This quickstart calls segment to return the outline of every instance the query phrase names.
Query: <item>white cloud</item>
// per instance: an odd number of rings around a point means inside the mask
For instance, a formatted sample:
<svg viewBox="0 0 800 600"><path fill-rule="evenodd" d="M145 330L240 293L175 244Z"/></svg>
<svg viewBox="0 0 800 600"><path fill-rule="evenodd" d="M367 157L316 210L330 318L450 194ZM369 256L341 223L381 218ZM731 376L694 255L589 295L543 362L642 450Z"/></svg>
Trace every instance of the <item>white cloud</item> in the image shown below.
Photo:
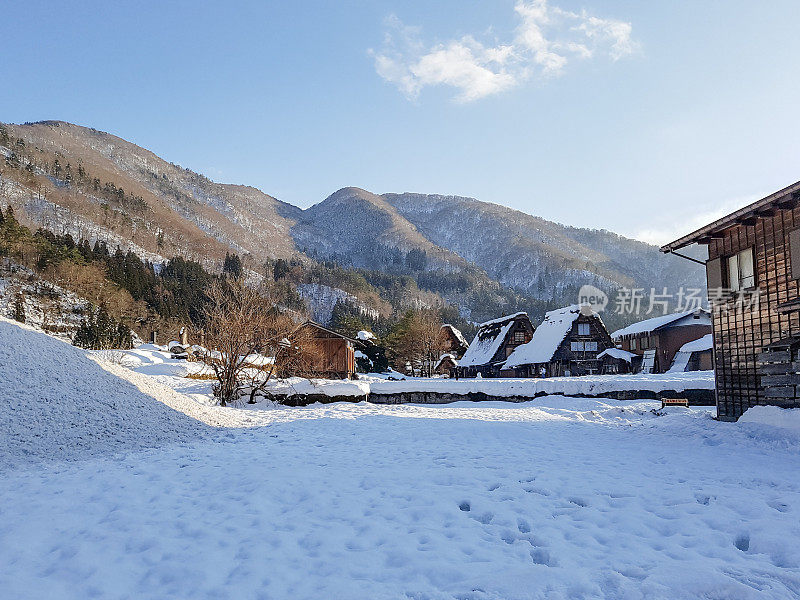
<svg viewBox="0 0 800 600"><path fill-rule="evenodd" d="M757 200L763 196L748 196L734 198L719 202L718 207L708 210L703 210L699 212L692 211L678 218L674 215L664 220L668 222L661 226L637 231L630 235L633 239L660 246L680 238Z"/></svg>
<svg viewBox="0 0 800 600"><path fill-rule="evenodd" d="M384 79L393 84L410 99L416 99L424 87L440 85L450 86L457 91L456 100L466 102L505 91L532 77L550 77L560 75L571 60L587 60L598 55L606 55L615 61L634 52L637 47L631 36L632 28L630 23L567 11L548 4L546 0L519 0L514 9L520 21L512 39L506 43L485 44L469 36L429 45L422 41L420 28L406 26L394 15L387 20L387 31L383 46L379 51L371 50L377 73Z"/></svg>

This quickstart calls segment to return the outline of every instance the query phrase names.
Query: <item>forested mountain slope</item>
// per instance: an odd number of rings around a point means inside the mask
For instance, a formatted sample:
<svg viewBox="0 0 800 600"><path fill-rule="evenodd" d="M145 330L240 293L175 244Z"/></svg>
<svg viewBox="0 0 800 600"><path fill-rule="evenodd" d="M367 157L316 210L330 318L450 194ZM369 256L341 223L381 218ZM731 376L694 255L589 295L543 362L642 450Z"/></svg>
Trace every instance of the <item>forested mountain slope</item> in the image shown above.
<svg viewBox="0 0 800 600"><path fill-rule="evenodd" d="M655 247L608 232L564 226L502 206L461 197L404 193L379 195L356 187L343 188L305 211L248 186L217 183L163 159L148 150L110 134L57 120L20 125L0 125L0 205L12 205L23 223L94 242L100 240L112 249L118 245L156 264L177 255L200 261L210 270L219 269L227 252L239 253L247 269L270 276L276 260L285 261L287 276L297 285L315 284L315 301L343 296L324 289L341 289L381 315L416 307L452 304L469 320L478 321L518 310L528 310L535 317L560 304L575 302L578 287L589 282L611 292L619 287L703 287L703 270L680 259L661 255ZM330 314L331 307L314 306L322 314Z"/></svg>

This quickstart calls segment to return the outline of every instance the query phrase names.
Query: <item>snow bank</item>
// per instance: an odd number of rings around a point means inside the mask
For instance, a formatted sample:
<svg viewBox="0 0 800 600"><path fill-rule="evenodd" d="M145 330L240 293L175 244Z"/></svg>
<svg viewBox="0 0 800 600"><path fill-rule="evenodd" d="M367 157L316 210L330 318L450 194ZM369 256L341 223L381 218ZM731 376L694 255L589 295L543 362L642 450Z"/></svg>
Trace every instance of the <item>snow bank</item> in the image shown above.
<svg viewBox="0 0 800 600"><path fill-rule="evenodd" d="M370 391L383 394L418 391L463 394L479 392L499 397L508 396L523 396L534 397L541 394L580 395L588 396L621 391L683 391L689 389L714 389L713 371L698 371L688 373L643 374L633 375L598 375L592 376L519 379L488 378L452 379L433 378L429 379L412 378L401 381L375 381L371 383Z"/></svg>
<svg viewBox="0 0 800 600"><path fill-rule="evenodd" d="M315 395L319 394L331 397L345 396L362 397L366 396L370 390L370 382L366 380L351 380L307 379L296 377L276 380L268 386L269 393L277 395Z"/></svg>
<svg viewBox="0 0 800 600"><path fill-rule="evenodd" d="M480 393L499 398L508 397L534 397L543 395L594 396L623 391L637 391L654 392L696 390L714 390L714 379L712 371L696 371L683 373L621 375L603 375L538 379L486 378L453 379L449 378L407 378L397 381L370 375L360 375L359 380L311 380L296 378L273 381L267 388L270 393L278 395L309 394L322 394L330 397L345 396L364 396L371 393L382 394L395 394L413 392L432 392L461 395Z"/></svg>
<svg viewBox="0 0 800 600"><path fill-rule="evenodd" d="M203 409L171 389L121 367L96 358L89 352L5 318L0 318L0 470L10 466L49 459L73 460L96 454L155 447L170 443L191 441L210 428L198 419ZM204 420L213 424L214 416L206 414Z"/></svg>
<svg viewBox="0 0 800 600"><path fill-rule="evenodd" d="M774 406L756 406L748 409L740 418L738 423L754 424L765 425L773 427L779 427L794 433L800 436L800 409L786 409Z"/></svg>

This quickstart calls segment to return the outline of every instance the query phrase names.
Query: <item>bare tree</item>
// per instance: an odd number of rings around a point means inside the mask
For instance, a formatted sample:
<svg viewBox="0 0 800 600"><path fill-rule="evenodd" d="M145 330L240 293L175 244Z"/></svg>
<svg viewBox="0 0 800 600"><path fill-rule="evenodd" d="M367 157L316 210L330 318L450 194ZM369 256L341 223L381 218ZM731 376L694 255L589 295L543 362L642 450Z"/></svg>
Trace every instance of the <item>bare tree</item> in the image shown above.
<svg viewBox="0 0 800 600"><path fill-rule="evenodd" d="M309 327L298 326L294 315L274 310L271 316L269 326L270 331L263 352L273 359L268 363L257 366L250 366L244 371L249 391L249 403L255 403L255 397L264 392L273 377L286 377L290 376L309 377L314 374L314 367L317 363L322 350Z"/></svg>
<svg viewBox="0 0 800 600"><path fill-rule="evenodd" d="M301 331L292 315L279 309L269 288L255 289L236 279L214 281L207 291L209 300L205 312L205 337L207 349L198 356L199 360L212 369L217 380L214 386L214 393L222 406L235 402L243 389L249 389L250 401L255 401L255 396L262 391L274 375L303 374L305 366L310 365L315 351L314 346Z"/></svg>

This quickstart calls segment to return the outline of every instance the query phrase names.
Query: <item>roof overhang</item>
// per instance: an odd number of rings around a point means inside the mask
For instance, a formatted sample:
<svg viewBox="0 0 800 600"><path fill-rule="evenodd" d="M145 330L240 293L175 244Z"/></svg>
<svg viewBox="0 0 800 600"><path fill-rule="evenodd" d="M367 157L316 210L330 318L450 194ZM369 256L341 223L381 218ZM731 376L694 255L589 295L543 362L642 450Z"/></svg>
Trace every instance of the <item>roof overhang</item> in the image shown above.
<svg viewBox="0 0 800 600"><path fill-rule="evenodd" d="M800 203L800 181L789 186L764 198L744 207L660 248L661 252L670 253L695 243L708 244L711 240L721 238L724 230L737 225L755 225L758 219L771 216L782 210L794 208Z"/></svg>
<svg viewBox="0 0 800 600"><path fill-rule="evenodd" d="M364 346L363 342L359 340L346 336L338 332L328 328L316 322L311 320L306 320L300 327L310 327L315 328L324 332L330 334L335 337L340 338L353 343L360 346Z"/></svg>

